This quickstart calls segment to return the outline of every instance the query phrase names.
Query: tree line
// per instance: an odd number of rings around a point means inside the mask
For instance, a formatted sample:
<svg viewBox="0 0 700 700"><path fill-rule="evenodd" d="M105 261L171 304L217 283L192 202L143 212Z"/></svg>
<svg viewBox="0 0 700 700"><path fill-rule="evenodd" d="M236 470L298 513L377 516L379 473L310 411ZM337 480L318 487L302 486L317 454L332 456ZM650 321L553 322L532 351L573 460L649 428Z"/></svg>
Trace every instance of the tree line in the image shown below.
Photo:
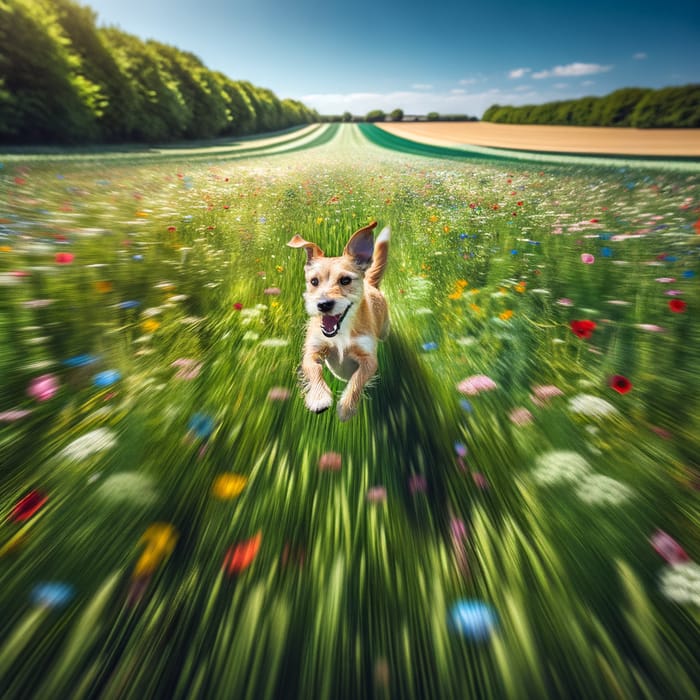
<svg viewBox="0 0 700 700"><path fill-rule="evenodd" d="M320 119L325 122L373 122L396 121L403 121L406 116L401 108L397 108L388 113L380 109L371 110L366 115L362 116L354 115L350 112L346 112L341 115L323 115ZM411 115L408 120L435 121L478 121L477 117L460 114L440 114L436 112L430 112L426 115Z"/></svg>
<svg viewBox="0 0 700 700"><path fill-rule="evenodd" d="M92 9L69 0L0 0L0 143L83 143L164 142L185 139L205 139L222 136L238 136L278 130L301 124L319 121L319 115L299 101L279 98L271 91L208 69L195 55L152 40L144 41L117 28L97 26L97 15Z"/></svg>
<svg viewBox="0 0 700 700"><path fill-rule="evenodd" d="M551 102L537 105L511 106L492 105L482 116L482 121L513 124L531 124L652 128L700 128L700 84L689 85L657 89L635 88L624 88L601 97L585 97L578 99Z"/></svg>

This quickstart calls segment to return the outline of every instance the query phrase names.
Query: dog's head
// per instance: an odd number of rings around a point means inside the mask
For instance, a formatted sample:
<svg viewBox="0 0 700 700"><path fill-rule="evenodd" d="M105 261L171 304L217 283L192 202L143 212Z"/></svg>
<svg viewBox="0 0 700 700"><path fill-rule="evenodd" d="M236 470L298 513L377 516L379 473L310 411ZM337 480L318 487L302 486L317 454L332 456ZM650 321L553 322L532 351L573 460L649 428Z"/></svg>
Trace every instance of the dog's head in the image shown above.
<svg viewBox="0 0 700 700"><path fill-rule="evenodd" d="M286 244L291 247L304 249L307 255L307 261L305 266L306 290L304 296L307 313L312 317L318 317L321 331L328 339L336 336L347 317L355 312L364 292L364 273L371 264L374 248L373 229L378 225L374 222L355 232L348 241L341 256L337 257L326 257L323 252L316 244L306 241L297 234Z"/></svg>

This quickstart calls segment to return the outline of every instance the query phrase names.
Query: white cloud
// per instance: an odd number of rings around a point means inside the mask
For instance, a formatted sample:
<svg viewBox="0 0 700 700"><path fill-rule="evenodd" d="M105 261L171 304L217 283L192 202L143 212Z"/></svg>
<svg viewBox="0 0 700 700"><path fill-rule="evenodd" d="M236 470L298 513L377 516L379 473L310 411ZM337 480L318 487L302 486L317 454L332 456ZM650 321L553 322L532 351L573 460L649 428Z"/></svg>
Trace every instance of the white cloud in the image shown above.
<svg viewBox="0 0 700 700"><path fill-rule="evenodd" d="M596 74L610 71L613 67L609 65L595 64L589 63L576 62L561 66L556 66L549 70L545 70L533 73L532 76L535 79L539 79L555 77L575 77Z"/></svg>
<svg viewBox="0 0 700 700"><path fill-rule="evenodd" d="M511 79L518 79L524 77L525 74L529 73L533 70L529 68L520 67L522 68L512 69L514 70L509 71L508 76Z"/></svg>
<svg viewBox="0 0 700 700"><path fill-rule="evenodd" d="M638 60L644 60L648 57L646 53L644 52L638 52L633 55L633 59Z"/></svg>
<svg viewBox="0 0 700 700"><path fill-rule="evenodd" d="M504 104L522 104L542 101L544 97L533 90L526 93L515 89L507 91L496 88L491 88L487 90L470 92L458 89L445 91L396 91L383 93L377 92L337 93L309 94L298 97L303 103L316 110L323 115L339 115L346 111L356 115L364 115L372 110L379 109L388 113L397 108L402 109L406 115L418 114L422 115L432 111L442 114L462 114L480 116L489 107L495 103Z"/></svg>
<svg viewBox="0 0 700 700"><path fill-rule="evenodd" d="M552 86L556 89L560 89L559 90L568 88L568 83L557 83Z"/></svg>
<svg viewBox="0 0 700 700"><path fill-rule="evenodd" d="M431 90L434 86L430 84L414 84L410 87L415 90Z"/></svg>
<svg viewBox="0 0 700 700"><path fill-rule="evenodd" d="M464 86L476 84L478 82L476 78L465 78L467 79L463 79L459 80L459 84Z"/></svg>

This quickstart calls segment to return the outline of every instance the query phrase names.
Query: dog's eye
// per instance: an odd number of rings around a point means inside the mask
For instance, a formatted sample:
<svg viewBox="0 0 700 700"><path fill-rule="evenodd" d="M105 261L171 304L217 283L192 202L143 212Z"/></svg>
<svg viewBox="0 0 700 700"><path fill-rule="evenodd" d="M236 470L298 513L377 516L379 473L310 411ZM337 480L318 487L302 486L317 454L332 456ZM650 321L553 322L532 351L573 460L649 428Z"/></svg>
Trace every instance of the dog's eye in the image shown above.
<svg viewBox="0 0 700 700"><path fill-rule="evenodd" d="M315 287L318 286L319 282L319 279L315 277L310 280L310 284Z"/></svg>
<svg viewBox="0 0 700 700"><path fill-rule="evenodd" d="M346 286L352 283L352 278L348 276L343 276L345 277L341 277L339 281L342 286Z"/></svg>

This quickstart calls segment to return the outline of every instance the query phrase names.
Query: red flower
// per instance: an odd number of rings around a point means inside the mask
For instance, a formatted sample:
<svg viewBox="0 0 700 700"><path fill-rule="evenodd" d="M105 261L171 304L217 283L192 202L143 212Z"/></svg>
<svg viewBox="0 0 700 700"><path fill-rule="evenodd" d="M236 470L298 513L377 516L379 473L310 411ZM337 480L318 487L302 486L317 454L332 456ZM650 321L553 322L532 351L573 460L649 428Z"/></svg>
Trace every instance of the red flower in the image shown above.
<svg viewBox="0 0 700 700"><path fill-rule="evenodd" d="M171 225L167 229L168 232L173 233L177 231L176 227Z"/></svg>
<svg viewBox="0 0 700 700"><path fill-rule="evenodd" d="M259 531L256 535L248 540L239 543L229 548L224 559L224 568L228 575L238 574L249 566L254 560L258 552L263 534Z"/></svg>
<svg viewBox="0 0 700 700"><path fill-rule="evenodd" d="M70 264L74 259L74 254L65 252L60 252L55 254L55 261L60 264Z"/></svg>
<svg viewBox="0 0 700 700"><path fill-rule="evenodd" d="M237 303L234 303L233 308L237 311L241 311L243 308L243 304L239 302L235 302Z"/></svg>
<svg viewBox="0 0 700 700"><path fill-rule="evenodd" d="M669 309L675 313L681 313L685 312L687 305L683 300L677 299L673 299L668 302Z"/></svg>
<svg viewBox="0 0 700 700"><path fill-rule="evenodd" d="M596 327L596 323L589 320L572 320L570 324L571 329L578 338L585 339L589 339Z"/></svg>
<svg viewBox="0 0 700 700"><path fill-rule="evenodd" d="M10 520L17 522L23 522L30 519L40 509L41 509L49 498L41 491L33 490L20 500L13 508L9 516Z"/></svg>
<svg viewBox="0 0 700 700"><path fill-rule="evenodd" d="M629 392L632 388L632 383L625 377L621 375L612 375L608 381L608 385L615 391L621 394L625 394Z"/></svg>

